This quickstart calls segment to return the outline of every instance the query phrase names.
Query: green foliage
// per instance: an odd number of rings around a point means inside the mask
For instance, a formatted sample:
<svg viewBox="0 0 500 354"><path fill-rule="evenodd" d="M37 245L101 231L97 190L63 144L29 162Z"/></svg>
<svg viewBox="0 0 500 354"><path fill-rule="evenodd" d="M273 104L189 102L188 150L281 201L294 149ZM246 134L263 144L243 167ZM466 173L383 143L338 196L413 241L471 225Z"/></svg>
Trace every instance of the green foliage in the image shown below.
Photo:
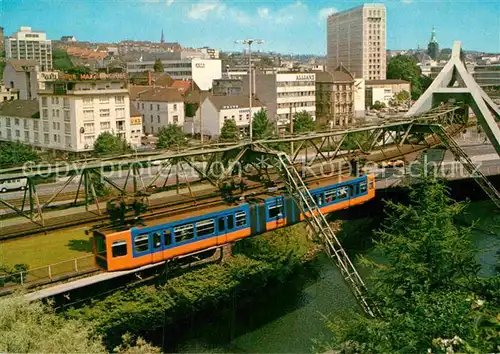
<svg viewBox="0 0 500 354"><path fill-rule="evenodd" d="M164 72L164 70L163 65L160 59L156 59L154 65L153 70L154 68L154 72Z"/></svg>
<svg viewBox="0 0 500 354"><path fill-rule="evenodd" d="M407 101L410 97L410 93L408 91L404 90L396 94L396 99L399 103Z"/></svg>
<svg viewBox="0 0 500 354"><path fill-rule="evenodd" d="M63 71L67 73L69 69L73 68L73 65L69 57L69 56L64 50L54 49L52 53L53 65L53 69Z"/></svg>
<svg viewBox="0 0 500 354"><path fill-rule="evenodd" d="M372 106L372 108L378 110L386 107L385 103L383 102L381 102L377 100L377 102L376 100Z"/></svg>
<svg viewBox="0 0 500 354"><path fill-rule="evenodd" d="M228 119L226 120L225 120L222 128L221 129L220 139L224 141L234 141L238 140L239 136L239 130L237 126L235 121L232 119Z"/></svg>
<svg viewBox="0 0 500 354"><path fill-rule="evenodd" d="M195 103L186 103L185 106L185 116L188 117L194 117L198 108L199 105Z"/></svg>
<svg viewBox="0 0 500 354"><path fill-rule="evenodd" d="M20 284L21 282L21 276L19 273L27 271L30 267L26 264L16 264L12 267L7 265L4 265L0 264L0 287L3 287L6 283L11 282L17 283Z"/></svg>
<svg viewBox="0 0 500 354"><path fill-rule="evenodd" d="M29 161L36 161L38 158L38 156L31 146L23 144L19 142L0 142L0 168L9 168L15 166L21 165Z"/></svg>
<svg viewBox="0 0 500 354"><path fill-rule="evenodd" d="M421 71L417 64L415 58L405 55L397 55L389 60L387 67L387 79L400 79L408 81L411 83L411 93L412 99L416 100L423 93L423 89L421 79Z"/></svg>
<svg viewBox="0 0 500 354"><path fill-rule="evenodd" d="M162 149L178 148L185 142L186 138L183 132L181 127L173 124L169 124L166 126L161 128L158 133L158 137L157 148Z"/></svg>
<svg viewBox="0 0 500 354"><path fill-rule="evenodd" d="M364 258L363 263L373 269L369 291L372 299L381 312L380 317L373 319L358 315L348 314L332 320L328 325L334 334L333 347L343 353L424 353L429 349L436 353L444 353L451 348L469 353L494 352L499 351L500 280L487 281L478 277L479 266L475 259L476 252L471 241L471 229L457 225L456 221L462 214L466 206L451 199L445 186L433 177L424 177L422 184L413 187L410 192L410 205L387 202L387 218L378 234L379 239L376 243L376 253L384 259L383 264Z"/></svg>
<svg viewBox="0 0 500 354"><path fill-rule="evenodd" d="M73 74L77 76L83 75L84 74L88 74L91 72L90 68L81 66L77 66L67 69L67 73L69 74Z"/></svg>
<svg viewBox="0 0 500 354"><path fill-rule="evenodd" d="M295 267L297 267L309 248L303 225L299 225L238 242L233 250L233 257L222 263L211 264L168 279L166 283L162 281L154 286L141 286L117 291L103 299L91 303L79 309L68 310L66 314L69 318L88 320L94 322L102 335L113 345L114 341L128 331L133 333L146 330L151 331L164 325L164 315L168 324L175 323L176 319L206 308L215 306L220 302L228 301L233 293L247 296L253 292L257 292L269 282L284 282Z"/></svg>
<svg viewBox="0 0 500 354"><path fill-rule="evenodd" d="M316 124L312 118L310 114L305 111L303 111L295 114L293 120L293 127L294 133L303 133L315 131L316 127Z"/></svg>
<svg viewBox="0 0 500 354"><path fill-rule="evenodd" d="M40 302L29 302L21 296L14 296L3 299L0 303L0 351L16 353L94 353L108 353L102 342L102 337L96 334L96 330L93 324L82 320L66 319L57 315L51 307ZM135 342L130 334L126 334L122 337L124 343L115 349L115 353L131 354L150 353L160 353L160 349L150 345L140 337Z"/></svg>
<svg viewBox="0 0 500 354"><path fill-rule="evenodd" d="M272 136L273 132L273 125L269 120L267 116L267 112L263 108L259 112L255 113L252 119L252 123L253 137L255 140L260 139L264 139Z"/></svg>
<svg viewBox="0 0 500 354"><path fill-rule="evenodd" d="M109 132L104 132L99 135L94 144L94 153L97 155L101 155L114 154L125 153L129 151L130 149L126 140L117 135L115 135Z"/></svg>

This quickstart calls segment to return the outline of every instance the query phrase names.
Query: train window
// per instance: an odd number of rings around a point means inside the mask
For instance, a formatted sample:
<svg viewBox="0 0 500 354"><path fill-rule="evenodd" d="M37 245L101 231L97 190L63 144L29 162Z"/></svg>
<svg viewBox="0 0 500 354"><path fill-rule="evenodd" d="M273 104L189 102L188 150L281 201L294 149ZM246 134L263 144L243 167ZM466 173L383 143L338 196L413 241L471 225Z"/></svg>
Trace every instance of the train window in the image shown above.
<svg viewBox="0 0 500 354"><path fill-rule="evenodd" d="M194 238L194 225L192 224L189 224L180 226L174 228L175 242L177 243L185 241Z"/></svg>
<svg viewBox="0 0 500 354"><path fill-rule="evenodd" d="M197 222L196 224L196 228L197 236L200 237L214 234L215 230L215 224L214 219L208 219L210 220L205 220Z"/></svg>
<svg viewBox="0 0 500 354"><path fill-rule="evenodd" d="M134 241L135 251L138 252L138 253L147 251L149 248L149 236L147 235L140 235L136 237Z"/></svg>
<svg viewBox="0 0 500 354"><path fill-rule="evenodd" d="M371 181L369 183L369 188L371 191L374 187L374 183L375 182Z"/></svg>
<svg viewBox="0 0 500 354"><path fill-rule="evenodd" d="M365 182L361 182L360 185L360 193L365 193L367 190L367 183Z"/></svg>
<svg viewBox="0 0 500 354"><path fill-rule="evenodd" d="M335 200L336 200L337 194L337 190L335 189L331 189L333 190L329 190L324 193L325 197L326 204L327 203L329 203Z"/></svg>
<svg viewBox="0 0 500 354"><path fill-rule="evenodd" d="M314 196L314 198L318 206L321 206L323 203L322 195L321 194L319 195Z"/></svg>
<svg viewBox="0 0 500 354"><path fill-rule="evenodd" d="M106 257L106 243L105 236L99 233L95 232L94 234L94 238L96 247L96 251L97 255L104 257Z"/></svg>
<svg viewBox="0 0 500 354"><path fill-rule="evenodd" d="M157 232L153 233L153 246L154 248L158 248L161 247L161 234L160 232Z"/></svg>
<svg viewBox="0 0 500 354"><path fill-rule="evenodd" d="M172 244L171 230L169 229L170 230L165 230L163 231L164 243L165 246L168 246Z"/></svg>
<svg viewBox="0 0 500 354"><path fill-rule="evenodd" d="M118 241L116 241L112 243L112 255L113 257L117 257L126 256L127 254L127 245L126 241L122 240Z"/></svg>
<svg viewBox="0 0 500 354"><path fill-rule="evenodd" d="M224 217L220 217L218 220L218 226L219 232L224 232L225 230L225 219Z"/></svg>
<svg viewBox="0 0 500 354"><path fill-rule="evenodd" d="M228 215L227 218L227 228L229 229L233 229L234 227L234 216L232 215Z"/></svg>
<svg viewBox="0 0 500 354"><path fill-rule="evenodd" d="M241 212L236 212L235 217L236 215L236 227L238 227L245 226L247 222L246 219L246 214L247 213L239 211Z"/></svg>
<svg viewBox="0 0 500 354"><path fill-rule="evenodd" d="M281 216L282 212L282 205L280 204L275 204L277 205L270 206L268 210L269 210L269 218L274 218L280 216Z"/></svg>
<svg viewBox="0 0 500 354"><path fill-rule="evenodd" d="M343 199L348 197L348 188L346 187L342 187L338 189L338 195L339 199Z"/></svg>

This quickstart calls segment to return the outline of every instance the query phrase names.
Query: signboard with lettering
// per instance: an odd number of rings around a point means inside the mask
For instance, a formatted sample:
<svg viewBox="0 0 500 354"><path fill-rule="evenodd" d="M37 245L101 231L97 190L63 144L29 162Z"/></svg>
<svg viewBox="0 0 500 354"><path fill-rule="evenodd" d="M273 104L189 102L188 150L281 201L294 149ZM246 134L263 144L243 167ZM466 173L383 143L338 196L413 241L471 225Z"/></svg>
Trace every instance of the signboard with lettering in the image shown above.
<svg viewBox="0 0 500 354"><path fill-rule="evenodd" d="M39 80L42 81L54 81L58 80L59 76L60 75L56 72L40 72L39 75Z"/></svg>
<svg viewBox="0 0 500 354"><path fill-rule="evenodd" d="M126 74L122 73L112 73L108 74L104 73L90 73L86 74L82 74L78 75L72 74L65 74L59 75L59 79L62 80L83 80L81 81L90 80L126 80L127 78Z"/></svg>
<svg viewBox="0 0 500 354"><path fill-rule="evenodd" d="M315 74L300 74L296 76L296 81L315 81Z"/></svg>
<svg viewBox="0 0 500 354"><path fill-rule="evenodd" d="M195 67L198 68L205 68L205 63L195 63Z"/></svg>
<svg viewBox="0 0 500 354"><path fill-rule="evenodd" d="M140 118L131 118L131 125L141 125L142 123L142 119Z"/></svg>

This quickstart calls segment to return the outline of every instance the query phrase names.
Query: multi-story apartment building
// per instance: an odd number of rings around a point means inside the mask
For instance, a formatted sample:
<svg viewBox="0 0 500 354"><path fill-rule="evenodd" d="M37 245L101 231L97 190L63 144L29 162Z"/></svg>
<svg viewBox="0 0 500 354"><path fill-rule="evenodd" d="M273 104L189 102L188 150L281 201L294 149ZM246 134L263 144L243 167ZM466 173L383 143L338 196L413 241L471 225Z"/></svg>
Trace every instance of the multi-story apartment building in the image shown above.
<svg viewBox="0 0 500 354"><path fill-rule="evenodd" d="M21 26L18 32L14 33L11 37L7 38L5 42L6 58L21 59L33 60L37 61L40 67L41 71L51 71L53 66L52 61L52 50L51 41L46 39L46 32L32 31L31 27L27 27Z"/></svg>
<svg viewBox="0 0 500 354"><path fill-rule="evenodd" d="M355 80L351 73L346 69L341 66L333 72L316 72L316 113L317 121L320 126L326 126L331 128L336 127L346 127L354 123L355 111L354 107L355 99Z"/></svg>
<svg viewBox="0 0 500 354"><path fill-rule="evenodd" d="M240 138L249 134L250 115L253 115L262 109L265 109L264 105L257 99L253 99L251 111L249 105L249 97L244 95L222 96L208 95L203 101L192 120L187 121L183 128L185 132L191 134L199 134L201 129L203 129L203 135L216 138L220 135L224 122L231 119L235 121L236 125L239 128Z"/></svg>
<svg viewBox="0 0 500 354"><path fill-rule="evenodd" d="M222 67L221 60L215 59L207 59L209 60L193 58L195 59L163 60L161 60L165 74L166 73L175 80L193 80L201 90L206 91L212 89L212 81L215 79L220 79L222 76ZM155 61L139 61L135 62L127 62L127 73L136 73L154 71L154 65Z"/></svg>
<svg viewBox="0 0 500 354"><path fill-rule="evenodd" d="M345 11L330 15L327 20L327 65L329 70L333 70L338 67L341 63L348 68L355 78L364 78L365 80L386 79L386 9L384 4L364 4L364 5Z"/></svg>
<svg viewBox="0 0 500 354"><path fill-rule="evenodd" d="M126 82L121 79L103 78L104 74L99 77L72 78L69 76L57 81L47 82L44 90L40 90L38 100L14 100L2 106L0 110L0 140L19 140L43 149L51 149L78 152L92 150L96 138L103 132L109 132L121 136L131 144L131 128L128 90Z"/></svg>
<svg viewBox="0 0 500 354"><path fill-rule="evenodd" d="M305 111L311 115L314 120L316 119L316 84L315 86L316 77L315 73L281 73L277 74L271 74L255 75L255 84L254 91L256 96L267 108L269 119L276 122L277 126L282 126L290 123L290 119L297 113ZM248 75L242 77L243 83L243 92L248 95L249 86Z"/></svg>
<svg viewBox="0 0 500 354"><path fill-rule="evenodd" d="M183 127L184 123L184 117L185 113L184 106L184 98L180 90L173 88L154 88L141 92L137 93L135 100L132 103L143 116L143 132L149 134L157 134L161 128L169 124L174 124Z"/></svg>

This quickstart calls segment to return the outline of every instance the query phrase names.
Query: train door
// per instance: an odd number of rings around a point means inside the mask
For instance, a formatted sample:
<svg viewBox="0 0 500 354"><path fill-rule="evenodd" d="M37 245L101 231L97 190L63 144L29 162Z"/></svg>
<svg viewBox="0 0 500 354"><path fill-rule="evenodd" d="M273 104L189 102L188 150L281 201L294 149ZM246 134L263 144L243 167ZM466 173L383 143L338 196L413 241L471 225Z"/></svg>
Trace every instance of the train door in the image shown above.
<svg viewBox="0 0 500 354"><path fill-rule="evenodd" d="M272 230L281 227L285 225L286 221L284 210L283 200L282 196L267 204L268 212L267 217L267 221L266 230Z"/></svg>
<svg viewBox="0 0 500 354"><path fill-rule="evenodd" d="M152 245L152 262L155 263L160 262L164 260L163 252L164 248L162 237L162 233L161 231L158 231L151 233Z"/></svg>
<svg viewBox="0 0 500 354"><path fill-rule="evenodd" d="M217 218L217 222L218 234L217 241L218 245L222 245L226 243L227 243L227 239L226 222L226 216L220 216Z"/></svg>

